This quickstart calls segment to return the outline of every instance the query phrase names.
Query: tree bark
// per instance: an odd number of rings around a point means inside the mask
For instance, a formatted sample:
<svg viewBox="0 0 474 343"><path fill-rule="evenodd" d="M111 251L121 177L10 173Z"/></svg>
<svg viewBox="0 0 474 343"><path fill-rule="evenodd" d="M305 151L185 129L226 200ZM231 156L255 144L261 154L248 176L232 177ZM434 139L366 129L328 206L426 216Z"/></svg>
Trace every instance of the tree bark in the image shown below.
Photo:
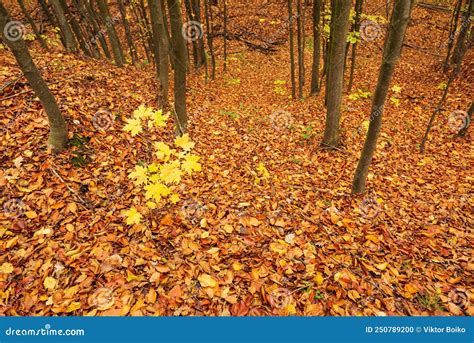
<svg viewBox="0 0 474 343"><path fill-rule="evenodd" d="M400 56L406 30L410 17L411 10L414 2L413 0L396 0L394 6L390 23L390 28L385 41L381 67L379 73L379 77L374 96L371 113L370 122L366 139L354 176L352 188L352 193L355 194L364 192L369 168L375 151L378 137L381 128L383 111L393 72Z"/></svg>
<svg viewBox="0 0 474 343"><path fill-rule="evenodd" d="M63 36L64 40L64 46L67 52L75 52L77 49L76 41L74 37L73 33L66 18L64 11L59 0L50 0L54 12L58 21L58 24Z"/></svg>
<svg viewBox="0 0 474 343"><path fill-rule="evenodd" d="M36 24L26 8L23 0L18 0L18 2L21 8L23 13L27 19L27 20L31 26L34 33L38 40L40 44L43 48L47 49L47 45L45 41L42 37L40 32L37 27Z"/></svg>
<svg viewBox="0 0 474 343"><path fill-rule="evenodd" d="M358 42L355 42L352 46L351 64L349 80L348 86L348 90L347 90L350 94L352 87L356 61L356 49L358 45ZM355 14L354 30L355 32L359 32L360 28L360 20L362 12L363 0L356 0L355 8L356 16Z"/></svg>
<svg viewBox="0 0 474 343"><path fill-rule="evenodd" d="M321 11L321 0L313 0L313 13L312 11L313 19L313 58L312 69L311 76L312 74L311 85L311 95L319 93L320 89L319 84L320 64L321 52L320 48L321 42L320 33Z"/></svg>
<svg viewBox="0 0 474 343"><path fill-rule="evenodd" d="M287 2L288 10L288 21L289 33L290 55L290 74L291 80L292 94L292 98L295 99L296 97L296 87L295 70L294 47L293 25L292 0L288 0Z"/></svg>
<svg viewBox="0 0 474 343"><path fill-rule="evenodd" d="M9 40L5 37L4 41L13 53L21 69L33 90L40 100L48 117L50 128L49 136L47 144L51 148L53 152L58 152L65 148L67 140L67 126L65 120L61 114L58 106L46 83L34 63L29 52L25 42L22 39L14 41ZM4 32L6 24L10 21L7 10L4 6L2 1L0 1L0 32Z"/></svg>
<svg viewBox="0 0 474 343"><path fill-rule="evenodd" d="M471 18L473 14L473 8L474 0L469 0L468 10L463 14L461 23L461 27L455 47L453 53L451 60L451 63L455 65L461 60L464 53L467 48L467 34L469 31L471 22Z"/></svg>
<svg viewBox="0 0 474 343"><path fill-rule="evenodd" d="M103 0L96 0L103 20L105 24L108 34L110 42L112 47L112 51L114 56L115 64L119 67L123 67L125 61L124 60L123 52L121 44L114 27L114 20L111 18L107 3Z"/></svg>
<svg viewBox="0 0 474 343"><path fill-rule="evenodd" d="M127 42L129 48L129 52L131 57L132 63L133 64L135 65L138 59L135 45L134 44L129 23L126 17L127 15L126 11L126 7L124 4L123 0L118 0L117 2L121 16L126 36Z"/></svg>
<svg viewBox="0 0 474 343"><path fill-rule="evenodd" d="M334 0L334 10L332 14L331 27L332 32L330 44L326 94L327 94L327 110L326 121L323 144L330 147L336 147L339 142L340 111L342 95L345 49L349 23L349 15L351 4L351 0Z"/></svg>
<svg viewBox="0 0 474 343"><path fill-rule="evenodd" d="M213 30L211 18L211 10L209 0L204 0L205 12L206 29L207 33L206 34L209 50L211 62L211 80L215 80L215 71L216 67L215 62L215 57L213 45Z"/></svg>
<svg viewBox="0 0 474 343"><path fill-rule="evenodd" d="M187 130L186 96L187 57L186 44L182 32L182 22L181 9L179 4L179 0L167 0L170 19L171 31L172 58L174 61L174 94L176 122L177 130L179 134L184 134Z"/></svg>

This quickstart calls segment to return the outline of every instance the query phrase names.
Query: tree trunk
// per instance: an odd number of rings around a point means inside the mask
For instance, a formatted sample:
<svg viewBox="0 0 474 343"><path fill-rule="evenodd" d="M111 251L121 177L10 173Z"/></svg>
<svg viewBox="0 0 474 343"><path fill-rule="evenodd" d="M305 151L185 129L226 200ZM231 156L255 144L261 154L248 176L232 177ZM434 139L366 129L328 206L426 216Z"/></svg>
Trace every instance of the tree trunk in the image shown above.
<svg viewBox="0 0 474 343"><path fill-rule="evenodd" d="M292 0L288 0L287 2L288 8L288 19L289 33L290 55L290 74L291 80L292 94L292 98L295 99L296 97L296 89L295 70L294 49L293 25L292 2Z"/></svg>
<svg viewBox="0 0 474 343"><path fill-rule="evenodd" d="M461 60L464 53L467 48L467 33L469 32L471 21L471 17L473 14L473 8L474 0L469 0L469 5L467 11L463 14L461 23L461 27L455 47L453 53L451 60L451 63L455 65Z"/></svg>
<svg viewBox="0 0 474 343"><path fill-rule="evenodd" d="M118 0L117 2L121 16L126 36L127 42L129 48L129 52L131 57L132 63L133 64L135 65L138 59L135 44L134 46L133 38L131 32L129 23L126 17L127 15L126 11L126 7L124 4L123 0Z"/></svg>
<svg viewBox="0 0 474 343"><path fill-rule="evenodd" d="M348 87L348 91L350 94L352 87L355 68L356 56L356 49L358 44L357 42L352 45L351 66ZM356 16L355 14L354 30L355 32L359 32L360 28L360 20L362 12L363 0L356 0L355 8Z"/></svg>
<svg viewBox="0 0 474 343"><path fill-rule="evenodd" d="M170 19L171 32L172 58L174 61L174 94L176 121L177 130L179 134L184 134L187 129L186 96L187 57L186 48L186 44L182 32L182 25L181 9L179 5L179 0L167 0Z"/></svg>
<svg viewBox="0 0 474 343"><path fill-rule="evenodd" d="M216 67L215 62L215 56L213 46L213 30L211 18L211 10L209 0L204 0L205 12L206 29L207 33L206 35L208 44L211 62L211 80L215 80L215 71Z"/></svg>
<svg viewBox="0 0 474 343"><path fill-rule="evenodd" d="M370 122L366 139L353 180L352 191L353 194L364 192L368 172L376 147L377 141L381 126L384 107L392 76L394 70L400 55L407 26L410 18L410 14L414 1L410 0L396 0L394 6L390 23L390 28L385 41L381 67L379 73L379 77L374 96L371 113Z"/></svg>
<svg viewBox="0 0 474 343"><path fill-rule="evenodd" d="M46 83L32 60L25 42L21 39L15 41L9 40L5 37L4 41L13 53L21 69L33 90L40 100L44 108L49 120L50 130L49 136L47 144L54 152L58 152L65 148L67 140L67 127L64 119L61 114L58 106ZM0 32L4 33L6 24L10 21L7 10L5 8L2 1L0 1Z"/></svg>
<svg viewBox="0 0 474 343"><path fill-rule="evenodd" d="M443 71L446 73L449 67L449 60L454 42L455 36L456 34L458 21L462 4L462 0L457 0L456 6L453 12L453 13L450 25L450 29L449 33L447 50L446 57L444 62Z"/></svg>
<svg viewBox="0 0 474 343"><path fill-rule="evenodd" d="M85 23L85 27L86 37L87 43L94 58L99 59L101 55L97 44L96 33L94 27L92 23L93 19L88 13L86 9L86 5L79 3L80 0L74 0L72 2L75 9L81 16L81 20Z"/></svg>
<svg viewBox="0 0 474 343"><path fill-rule="evenodd" d="M91 2L86 0L84 5L89 16L91 23L93 27L94 36L92 40L96 41L98 39L106 57L111 60L111 54L107 44L107 42L102 31L100 27L100 23L99 19Z"/></svg>
<svg viewBox="0 0 474 343"><path fill-rule="evenodd" d="M340 109L341 105L344 69L344 63L346 39L348 31L349 21L349 15L351 4L351 0L334 0L334 10L332 14L331 27L332 32L330 40L329 59L327 78L327 86L326 90L327 98L327 110L326 121L323 144L330 147L334 147L338 145L339 141Z"/></svg>
<svg viewBox="0 0 474 343"><path fill-rule="evenodd" d="M110 15L107 3L103 0L96 0L103 20L105 24L114 56L115 64L119 67L123 67L124 63L123 50L119 39L115 30L114 23Z"/></svg>
<svg viewBox="0 0 474 343"><path fill-rule="evenodd" d="M58 21L58 24L63 36L64 40L64 46L67 52L75 52L77 48L76 42L72 31L67 20L63 9L59 0L50 0L54 12Z"/></svg>
<svg viewBox="0 0 474 343"><path fill-rule="evenodd" d="M304 72L304 58L303 54L304 40L304 28L302 24L302 15L301 0L296 0L297 16L296 15L297 23L297 45L298 67L298 96L301 100L303 97Z"/></svg>
<svg viewBox="0 0 474 343"><path fill-rule="evenodd" d="M151 18L154 45L156 49L155 54L158 58L156 61L157 78L159 82L159 87L158 102L161 108L168 108L168 102L169 82L168 78L169 66L169 55L168 44L166 34L164 27L164 21L161 0L148 0L149 7Z"/></svg>
<svg viewBox="0 0 474 343"><path fill-rule="evenodd" d="M70 11L68 5L65 0L59 0L61 7L62 7L65 14L66 18L69 18L68 21L72 30L81 49L84 53L87 56L91 56L91 53L82 33L81 29L78 23L75 18Z"/></svg>
<svg viewBox="0 0 474 343"><path fill-rule="evenodd" d="M227 7L226 0L223 0L224 14L224 67L224 71L226 71L227 67L227 22L228 18L227 11Z"/></svg>
<svg viewBox="0 0 474 343"><path fill-rule="evenodd" d="M320 48L320 33L321 11L321 0L313 0L313 13L312 11L313 19L313 58L312 69L311 76L312 74L311 85L311 95L317 94L320 90L319 83L319 74L321 53Z"/></svg>
<svg viewBox="0 0 474 343"><path fill-rule="evenodd" d="M40 44L43 48L47 49L47 45L43 38L42 38L41 34L36 25L36 24L26 8L23 0L18 0L18 2L21 8L23 13L26 17L28 21L32 28L32 29Z"/></svg>

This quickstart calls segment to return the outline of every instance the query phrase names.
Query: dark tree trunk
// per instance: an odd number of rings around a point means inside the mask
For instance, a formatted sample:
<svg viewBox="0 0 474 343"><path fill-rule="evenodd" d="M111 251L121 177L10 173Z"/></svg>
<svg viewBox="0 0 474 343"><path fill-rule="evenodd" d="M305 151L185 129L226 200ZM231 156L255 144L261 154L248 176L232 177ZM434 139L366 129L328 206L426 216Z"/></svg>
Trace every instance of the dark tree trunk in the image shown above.
<svg viewBox="0 0 474 343"><path fill-rule="evenodd" d="M47 49L47 45L43 38L42 38L41 34L36 25L36 24L26 8L23 0L18 0L18 2L21 8L23 13L31 26L34 33L40 43L40 44L43 48Z"/></svg>
<svg viewBox="0 0 474 343"><path fill-rule="evenodd" d="M205 12L206 30L207 34L206 34L209 50L211 62L211 80L215 80L215 71L216 67L215 62L215 57L213 45L213 30L211 16L211 10L209 0L204 0Z"/></svg>
<svg viewBox="0 0 474 343"><path fill-rule="evenodd" d="M349 21L349 15L351 4L351 0L334 0L334 10L332 14L331 29L332 32L330 40L329 59L327 78L326 96L327 100L327 110L326 121L323 144L329 147L333 147L337 146L339 142L340 110L341 104L344 69L344 63L346 39L348 31Z"/></svg>
<svg viewBox="0 0 474 343"><path fill-rule="evenodd" d="M122 67L124 64L124 60L122 47L119 39L115 30L114 24L114 20L111 18L108 6L105 0L96 0L99 8L100 13L105 24L108 34L114 57L115 63L118 67Z"/></svg>
<svg viewBox="0 0 474 343"><path fill-rule="evenodd" d="M15 41L9 40L5 38L4 40L14 55L21 69L33 90L40 100L48 117L50 128L49 138L47 144L54 152L58 152L65 148L67 140L67 125L60 111L55 99L51 93L47 85L34 63L31 57L25 42L21 39ZM2 1L0 1L0 32L4 33L6 24L10 21L7 10L5 8Z"/></svg>
<svg viewBox="0 0 474 343"><path fill-rule="evenodd" d="M129 49L130 56L133 64L137 64L136 63L138 59L136 51L136 48L134 44L133 39L131 32L130 26L126 17L127 15L125 6L123 0L118 0L117 2L121 16L126 36L127 42Z"/></svg>
<svg viewBox="0 0 474 343"><path fill-rule="evenodd" d="M58 22L59 27L62 33L64 40L64 46L67 52L75 52L77 48L76 42L72 31L67 20L63 9L59 0L50 0L54 12Z"/></svg>
<svg viewBox="0 0 474 343"><path fill-rule="evenodd" d="M313 36L313 58L312 69L311 76L312 74L311 85L311 95L317 94L320 90L319 83L319 76L321 52L320 49L321 42L320 41L320 32L321 10L321 0L313 0Z"/></svg>
<svg viewBox="0 0 474 343"><path fill-rule="evenodd" d="M95 43L97 39L98 39L106 57L111 60L111 54L107 44L107 42L102 31L100 27L100 22L97 14L92 3L89 1L85 0L85 4L84 5L90 19L90 21L93 27L94 36L92 39Z"/></svg>
<svg viewBox="0 0 474 343"><path fill-rule="evenodd" d="M465 13L463 14L461 23L461 27L455 47L453 53L451 60L451 63L454 65L458 64L461 60L468 45L468 33L470 29L471 22L471 18L473 14L473 8L474 0L469 0L469 4L467 9Z"/></svg>
<svg viewBox="0 0 474 343"><path fill-rule="evenodd" d="M351 66L348 87L348 92L351 92L352 87L356 61L356 49L358 44L357 42L352 45ZM360 21L362 12L363 0L356 0L355 8L356 16L355 14L354 30L355 32L359 32L360 28Z"/></svg>
<svg viewBox="0 0 474 343"><path fill-rule="evenodd" d="M186 94L187 59L186 44L182 32L182 25L181 9L179 5L179 0L167 0L170 19L171 32L172 58L174 61L174 95L176 120L176 124L178 133L183 134L187 131Z"/></svg>
<svg viewBox="0 0 474 343"><path fill-rule="evenodd" d="M91 53L82 33L81 29L78 23L75 18L70 11L68 5L65 0L59 0L61 6L66 16L66 18L70 18L68 20L73 31L79 46L86 56L91 56Z"/></svg>
<svg viewBox="0 0 474 343"><path fill-rule="evenodd" d="M396 0L394 6L390 23L390 28L384 45L384 49L378 81L374 96L371 113L370 122L365 142L354 176L352 188L352 193L355 194L364 192L368 172L376 147L378 136L381 128L383 111L393 72L400 56L403 42L407 26L410 19L411 10L414 2L411 0Z"/></svg>
<svg viewBox="0 0 474 343"><path fill-rule="evenodd" d="M296 97L296 86L295 71L294 48L293 24L293 21L292 0L288 0L287 2L288 10L288 19L289 33L290 55L290 73L292 92L292 98L295 99Z"/></svg>

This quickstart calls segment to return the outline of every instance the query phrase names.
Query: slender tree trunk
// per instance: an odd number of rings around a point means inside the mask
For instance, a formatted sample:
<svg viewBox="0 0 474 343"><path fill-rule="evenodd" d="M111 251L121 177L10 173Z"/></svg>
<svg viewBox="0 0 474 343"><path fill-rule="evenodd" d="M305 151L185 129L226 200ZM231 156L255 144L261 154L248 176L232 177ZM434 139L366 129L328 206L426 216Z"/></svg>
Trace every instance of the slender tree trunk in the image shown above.
<svg viewBox="0 0 474 343"><path fill-rule="evenodd" d="M97 44L96 33L94 27L92 23L93 19L88 13L85 4L79 3L80 0L73 0L72 2L75 9L80 15L81 19L84 23L86 36L85 37L87 44L90 48L91 54L92 52L93 57L99 59L101 55Z"/></svg>
<svg viewBox="0 0 474 343"><path fill-rule="evenodd" d="M447 71L449 67L449 60L454 42L455 37L457 29L458 20L459 20L460 11L462 4L462 0L457 0L456 6L453 12L452 18L451 20L448 41L446 59L445 58L443 69L444 72L448 72Z"/></svg>
<svg viewBox="0 0 474 343"><path fill-rule="evenodd" d="M144 24L143 20L141 18L140 11L137 7L136 4L132 3L132 10L131 12L133 16L134 21L137 23L139 30L140 36L140 40L148 62L153 64L153 58L151 50L151 46L149 41L148 38L147 29Z"/></svg>
<svg viewBox="0 0 474 343"><path fill-rule="evenodd" d="M121 16L125 32L130 55L132 62L135 65L138 59L136 51L136 48L134 44L129 23L127 19L126 7L124 4L123 0L118 0L117 2Z"/></svg>
<svg viewBox="0 0 474 343"><path fill-rule="evenodd" d="M64 40L64 46L67 52L75 52L77 48L76 42L72 31L67 20L63 9L59 0L49 0L52 6L58 22L59 27L62 33Z"/></svg>
<svg viewBox="0 0 474 343"><path fill-rule="evenodd" d="M291 80L292 94L292 98L295 99L296 97L296 87L295 70L294 47L293 24L292 0L288 0L287 2L288 8L288 19L289 33L290 55L290 74Z"/></svg>
<svg viewBox="0 0 474 343"><path fill-rule="evenodd" d="M304 43L303 32L304 28L302 26L302 15L301 0L295 0L297 1L296 5L297 9L297 44L298 66L298 96L301 100L303 97L304 71L304 62L303 49Z"/></svg>
<svg viewBox="0 0 474 343"><path fill-rule="evenodd" d="M179 4L179 0L167 0L170 19L171 29L172 57L174 61L174 95L176 120L176 124L178 133L183 134L187 131L186 94L187 59L186 44L182 32L182 25L181 9Z"/></svg>
<svg viewBox="0 0 474 343"><path fill-rule="evenodd" d="M473 14L473 8L474 0L469 0L469 4L467 9L465 13L463 14L461 23L461 27L455 47L453 53L451 60L451 63L455 65L461 60L465 50L467 49L467 39L471 23L471 18Z"/></svg>
<svg viewBox="0 0 474 343"><path fill-rule="evenodd" d="M211 10L209 0L204 0L205 12L206 30L206 34L209 50L211 62L211 80L215 80L215 71L216 67L215 62L215 56L213 46L213 30L211 18Z"/></svg>
<svg viewBox="0 0 474 343"><path fill-rule="evenodd" d="M168 100L169 84L168 86L169 56L168 43L165 36L163 13L161 3L162 0L148 0L153 33L153 40L156 51L155 52L155 56L159 56L156 61L157 78L159 82L158 104L163 108L168 108Z"/></svg>
<svg viewBox="0 0 474 343"><path fill-rule="evenodd" d="M311 96L320 92L319 82L321 50L320 48L321 42L320 33L321 11L321 0L313 0L313 13L312 11L313 19L313 58L312 69L311 76L312 74L311 85Z"/></svg>
<svg viewBox="0 0 474 343"><path fill-rule="evenodd" d="M202 66L207 64L204 46L204 41L202 32L202 28L201 9L200 0L191 0L191 4L193 8L194 13L195 21L199 23L200 29L200 34L196 42L197 42L198 56L198 67Z"/></svg>
<svg viewBox="0 0 474 343"><path fill-rule="evenodd" d="M355 42L352 46L351 64L349 80L348 87L348 91L350 94L353 84L353 80L356 62L356 50L358 43L359 42ZM354 30L355 32L359 32L360 28L360 20L362 12L363 0L356 0L355 9L355 15Z"/></svg>
<svg viewBox="0 0 474 343"><path fill-rule="evenodd" d="M14 55L21 69L33 90L40 100L48 117L50 127L50 131L48 141L48 145L54 152L58 152L65 148L67 140L67 126L65 121L54 98L33 61L31 57L25 42L21 39L14 41L8 40L5 36L4 40ZM2 1L0 1L0 32L4 33L6 24L10 21L7 10L4 6Z"/></svg>
<svg viewBox="0 0 474 343"><path fill-rule="evenodd" d="M227 22L228 18L227 11L227 7L226 0L223 0L224 14L224 71L226 71L227 67Z"/></svg>
<svg viewBox="0 0 474 343"><path fill-rule="evenodd" d="M327 110L326 121L323 144L330 147L334 147L338 145L339 141L340 111L342 95L344 68L344 62L346 39L348 31L349 21L349 15L351 4L351 0L334 0L334 10L332 14L332 21L331 29L333 32L331 36L329 56L329 61L327 79L327 86L326 90L327 98Z"/></svg>
<svg viewBox="0 0 474 343"><path fill-rule="evenodd" d="M80 27L78 23L75 18L70 11L68 5L65 0L59 0L61 7L62 7L65 14L66 18L69 18L68 21L72 30L73 31L76 38L76 40L79 44L79 46L86 56L91 56L91 53L88 46L85 41Z"/></svg>
<svg viewBox="0 0 474 343"><path fill-rule="evenodd" d="M32 29L40 44L43 48L47 49L47 45L43 38L42 38L41 34L36 25L36 24L26 8L23 0L18 0L18 2L21 8L23 13L27 19L32 28Z"/></svg>
<svg viewBox="0 0 474 343"><path fill-rule="evenodd" d="M124 60L123 52L121 44L114 27L114 20L111 18L107 3L103 0L96 0L103 20L105 24L108 34L114 57L115 63L118 67L123 67L125 61Z"/></svg>
<svg viewBox="0 0 474 343"><path fill-rule="evenodd" d="M373 100L370 122L365 142L353 180L352 191L353 194L364 192L368 172L376 147L378 136L381 128L383 111L387 95L394 70L400 55L407 26L410 18L410 14L414 0L396 0L394 6L390 23L390 28L386 39L378 81Z"/></svg>
<svg viewBox="0 0 474 343"><path fill-rule="evenodd" d="M90 1L86 0L85 1L84 5L90 19L90 21L93 27L94 36L92 39L95 43L97 39L98 39L106 57L111 60L111 54L109 49L105 38L103 32L100 27L100 22L97 14L96 13L92 3Z"/></svg>

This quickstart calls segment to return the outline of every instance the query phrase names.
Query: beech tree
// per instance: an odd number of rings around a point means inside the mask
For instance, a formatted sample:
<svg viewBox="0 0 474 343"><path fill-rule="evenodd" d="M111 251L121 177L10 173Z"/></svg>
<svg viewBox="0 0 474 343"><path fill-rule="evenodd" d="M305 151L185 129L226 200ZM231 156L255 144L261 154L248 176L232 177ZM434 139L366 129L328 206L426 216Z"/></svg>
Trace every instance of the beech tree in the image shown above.
<svg viewBox="0 0 474 343"><path fill-rule="evenodd" d="M408 24L413 3L413 0L396 0L392 12L389 31L386 38L380 70L371 110L370 122L364 146L355 173L353 181L352 190L352 194L364 192L368 172L376 147L378 136L381 128L383 111L387 95L394 70L400 55L406 30Z"/></svg>
<svg viewBox="0 0 474 343"><path fill-rule="evenodd" d="M115 30L114 24L114 20L111 18L108 6L105 0L96 0L98 5L101 17L105 24L114 56L115 63L118 67L122 67L125 61L124 59L122 47L119 39Z"/></svg>
<svg viewBox="0 0 474 343"><path fill-rule="evenodd" d="M76 40L70 26L68 22L62 6L59 0L50 0L53 10L57 19L58 23L64 42L64 46L67 52L75 52L77 48Z"/></svg>
<svg viewBox="0 0 474 343"><path fill-rule="evenodd" d="M48 117L50 128L49 137L47 143L53 152L59 152L65 147L67 140L67 126L54 97L50 91L47 85L33 61L25 42L21 39L15 40L9 40L5 33L5 28L10 19L7 11L1 0L0 2L0 31L4 36L4 40L14 55L16 60L34 92L40 100Z"/></svg>
<svg viewBox="0 0 474 343"><path fill-rule="evenodd" d="M338 145L339 139L340 111L342 95L346 38L348 33L349 21L349 16L351 5L351 0L334 0L334 4L331 19L331 33L328 57L327 81L326 90L327 109L325 131L323 141L323 145L334 147Z"/></svg>
<svg viewBox="0 0 474 343"><path fill-rule="evenodd" d="M321 56L320 49L321 42L320 33L321 9L321 0L313 0L313 9L312 13L313 21L313 56L311 78L311 95L319 93L320 89L319 84L319 78L320 60Z"/></svg>
<svg viewBox="0 0 474 343"><path fill-rule="evenodd" d="M182 18L180 5L178 0L167 0L171 27L171 39L172 55L174 70L174 107L176 119L176 124L178 133L183 134L187 131L186 95L187 57L186 43L182 33Z"/></svg>

